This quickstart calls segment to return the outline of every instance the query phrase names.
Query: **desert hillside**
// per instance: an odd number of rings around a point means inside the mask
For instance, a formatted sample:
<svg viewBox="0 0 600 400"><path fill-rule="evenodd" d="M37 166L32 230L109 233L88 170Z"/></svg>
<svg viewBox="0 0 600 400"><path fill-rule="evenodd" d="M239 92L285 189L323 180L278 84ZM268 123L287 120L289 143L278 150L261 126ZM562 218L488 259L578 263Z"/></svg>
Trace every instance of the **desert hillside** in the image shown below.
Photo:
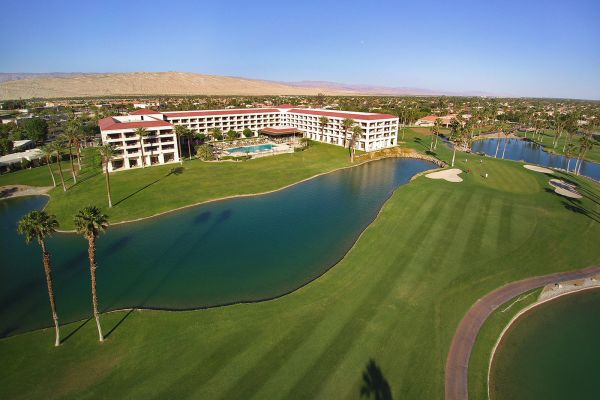
<svg viewBox="0 0 600 400"><path fill-rule="evenodd" d="M314 95L318 93L333 94L349 94L353 91L328 88L294 86L281 83L267 81L189 73L171 72L164 72L152 73L140 72L132 73L86 74L71 76L45 76L0 82L0 99L52 98L123 95Z"/></svg>

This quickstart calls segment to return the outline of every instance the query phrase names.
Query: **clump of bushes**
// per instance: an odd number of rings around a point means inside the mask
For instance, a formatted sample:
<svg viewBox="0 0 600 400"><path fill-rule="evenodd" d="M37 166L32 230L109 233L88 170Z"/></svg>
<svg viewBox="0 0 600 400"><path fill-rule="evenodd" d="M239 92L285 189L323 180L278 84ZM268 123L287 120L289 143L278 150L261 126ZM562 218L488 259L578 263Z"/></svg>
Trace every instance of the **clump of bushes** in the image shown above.
<svg viewBox="0 0 600 400"><path fill-rule="evenodd" d="M207 161L211 161L215 159L215 155L212 146L211 146L207 144L204 144L196 146L196 155L200 160Z"/></svg>

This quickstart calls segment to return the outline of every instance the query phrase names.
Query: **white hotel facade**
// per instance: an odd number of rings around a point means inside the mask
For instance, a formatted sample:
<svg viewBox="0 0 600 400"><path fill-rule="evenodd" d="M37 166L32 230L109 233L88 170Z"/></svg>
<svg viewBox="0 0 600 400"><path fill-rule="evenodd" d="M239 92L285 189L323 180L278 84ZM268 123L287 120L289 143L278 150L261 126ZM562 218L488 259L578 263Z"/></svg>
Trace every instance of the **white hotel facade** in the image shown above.
<svg viewBox="0 0 600 400"><path fill-rule="evenodd" d="M158 112L147 109L138 110L126 116L118 116L105 118L99 121L102 143L114 145L117 153L109 166L109 171L142 167L139 137L134 131L142 126L149 134L143 138L145 165L163 164L180 161L174 128L175 125L183 125L195 132L210 135L212 129L219 128L224 132L231 130L241 133L246 128L252 130L255 136L260 134L277 135L296 133L315 141L343 146L345 137L345 145L349 146L352 133L350 128L346 134L341 123L346 119L351 119L362 128L363 133L357 141L356 149L368 152L396 146L399 120L395 115L302 108L285 105L269 108ZM322 128L319 120L327 116L328 124Z"/></svg>

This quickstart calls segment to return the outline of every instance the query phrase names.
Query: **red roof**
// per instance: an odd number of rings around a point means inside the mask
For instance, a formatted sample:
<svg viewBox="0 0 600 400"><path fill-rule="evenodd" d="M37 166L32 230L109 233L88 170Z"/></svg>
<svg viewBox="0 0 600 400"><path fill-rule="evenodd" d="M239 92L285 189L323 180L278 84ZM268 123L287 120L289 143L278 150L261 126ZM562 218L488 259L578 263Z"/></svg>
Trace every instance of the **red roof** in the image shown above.
<svg viewBox="0 0 600 400"><path fill-rule="evenodd" d="M239 109L217 110L186 111L184 112L165 112L164 114L167 118L190 117L206 116L223 115L249 114L266 113L277 113L281 112L277 109L271 108L259 108L257 109Z"/></svg>
<svg viewBox="0 0 600 400"><path fill-rule="evenodd" d="M112 117L107 117L98 121L99 128L104 131L108 130L129 129L134 129L142 127L144 128L165 127L172 127L172 125L168 122L160 120L152 120L129 122L121 122Z"/></svg>
<svg viewBox="0 0 600 400"><path fill-rule="evenodd" d="M141 115L156 114L160 114L160 112L150 109L146 109L142 108L132 112L128 115Z"/></svg>
<svg viewBox="0 0 600 400"><path fill-rule="evenodd" d="M434 122L440 117L434 115L430 115L420 118L419 120L425 121L429 121Z"/></svg>
<svg viewBox="0 0 600 400"><path fill-rule="evenodd" d="M340 111L327 111L311 109L292 109L288 112L293 113L324 116L330 117L345 118L360 120L370 120L391 119L395 119L399 117L387 114L379 114L375 113L365 114L356 113Z"/></svg>

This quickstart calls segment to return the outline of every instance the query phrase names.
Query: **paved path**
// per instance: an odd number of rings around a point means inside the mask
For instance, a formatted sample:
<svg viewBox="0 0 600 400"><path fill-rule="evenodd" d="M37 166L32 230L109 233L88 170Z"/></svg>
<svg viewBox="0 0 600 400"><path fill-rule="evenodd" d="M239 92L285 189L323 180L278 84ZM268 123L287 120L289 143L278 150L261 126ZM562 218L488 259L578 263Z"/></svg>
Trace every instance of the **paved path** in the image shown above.
<svg viewBox="0 0 600 400"><path fill-rule="evenodd" d="M558 273L530 278L510 283L495 290L477 301L469 310L463 318L458 327L451 344L446 363L445 372L445 400L468 400L468 363L475 341L480 329L487 318L496 308L513 298L535 288L562 281L586 278L600 273L600 264L577 271Z"/></svg>

